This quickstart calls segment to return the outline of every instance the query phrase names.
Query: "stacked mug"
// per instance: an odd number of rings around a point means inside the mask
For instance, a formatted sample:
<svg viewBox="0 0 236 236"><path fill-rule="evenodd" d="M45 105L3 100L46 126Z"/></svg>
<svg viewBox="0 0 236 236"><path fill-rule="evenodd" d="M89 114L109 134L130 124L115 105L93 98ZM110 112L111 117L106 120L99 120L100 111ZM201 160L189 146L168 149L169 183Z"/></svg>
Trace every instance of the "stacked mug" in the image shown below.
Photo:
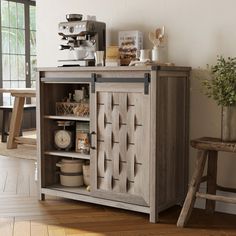
<svg viewBox="0 0 236 236"><path fill-rule="evenodd" d="M73 159L63 159L59 162L55 164L57 165L55 166L60 167L60 179L61 185L69 187L78 187L83 186L84 182L83 181L83 174L82 172L83 160Z"/></svg>

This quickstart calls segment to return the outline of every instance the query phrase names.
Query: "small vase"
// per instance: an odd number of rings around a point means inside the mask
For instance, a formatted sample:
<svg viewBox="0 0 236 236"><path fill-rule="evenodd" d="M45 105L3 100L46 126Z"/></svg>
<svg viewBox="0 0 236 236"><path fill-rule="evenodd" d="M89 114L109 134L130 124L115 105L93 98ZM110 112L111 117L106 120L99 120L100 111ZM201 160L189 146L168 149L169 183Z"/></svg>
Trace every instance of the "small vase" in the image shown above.
<svg viewBox="0 0 236 236"><path fill-rule="evenodd" d="M152 58L151 58L153 62L158 62L158 61L159 57L158 59L159 54L158 56L158 50L157 46L154 46L152 50Z"/></svg>
<svg viewBox="0 0 236 236"><path fill-rule="evenodd" d="M236 106L224 106L223 108L222 106L222 111L221 136L222 141L236 141Z"/></svg>
<svg viewBox="0 0 236 236"><path fill-rule="evenodd" d="M167 50L167 46L163 45L161 45L157 47L155 46L153 47L152 52L152 61L158 63L167 63L168 61Z"/></svg>

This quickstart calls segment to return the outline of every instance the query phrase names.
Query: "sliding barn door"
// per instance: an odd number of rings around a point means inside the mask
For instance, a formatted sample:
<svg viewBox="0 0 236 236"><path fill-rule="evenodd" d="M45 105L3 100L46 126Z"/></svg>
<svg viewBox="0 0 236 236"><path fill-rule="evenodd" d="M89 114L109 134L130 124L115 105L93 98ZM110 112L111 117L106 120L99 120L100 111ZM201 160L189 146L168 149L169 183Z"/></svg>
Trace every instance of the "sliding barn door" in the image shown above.
<svg viewBox="0 0 236 236"><path fill-rule="evenodd" d="M94 97L94 113L95 117L94 122L96 145L94 152L95 154L91 160L93 168L94 178L93 177L94 184L93 189L96 196L140 205L149 206L149 169L150 115L150 96L144 93L144 87L143 83L132 84L126 83L97 83Z"/></svg>

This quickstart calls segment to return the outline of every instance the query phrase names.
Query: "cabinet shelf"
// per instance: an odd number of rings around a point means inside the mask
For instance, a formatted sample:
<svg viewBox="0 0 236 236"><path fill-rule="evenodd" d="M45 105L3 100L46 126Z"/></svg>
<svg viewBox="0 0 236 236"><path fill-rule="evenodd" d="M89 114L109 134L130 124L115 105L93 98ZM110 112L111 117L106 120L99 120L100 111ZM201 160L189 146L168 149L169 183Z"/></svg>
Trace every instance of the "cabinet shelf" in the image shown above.
<svg viewBox="0 0 236 236"><path fill-rule="evenodd" d="M81 117L70 115L66 116L52 115L45 115L44 117L45 119L60 120L68 120L83 121L90 121L90 118L88 117Z"/></svg>
<svg viewBox="0 0 236 236"><path fill-rule="evenodd" d="M66 192L70 193L81 194L86 195L90 195L90 192L88 191L86 186L76 187L69 187L63 186L59 184L54 185L48 186L47 185L47 189L53 190Z"/></svg>
<svg viewBox="0 0 236 236"><path fill-rule="evenodd" d="M66 157L75 158L79 159L90 160L90 155L84 154L79 153L71 151L45 151L44 154L47 155L55 156Z"/></svg>

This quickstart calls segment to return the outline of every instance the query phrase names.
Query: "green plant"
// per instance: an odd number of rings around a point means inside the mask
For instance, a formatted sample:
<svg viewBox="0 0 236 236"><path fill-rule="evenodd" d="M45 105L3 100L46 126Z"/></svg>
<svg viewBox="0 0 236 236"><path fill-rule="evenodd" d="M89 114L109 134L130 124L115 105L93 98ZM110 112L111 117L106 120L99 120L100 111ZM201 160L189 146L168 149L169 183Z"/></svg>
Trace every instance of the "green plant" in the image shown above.
<svg viewBox="0 0 236 236"><path fill-rule="evenodd" d="M216 65L212 66L210 68L212 75L211 79L207 79L203 81L203 85L206 89L206 95L211 98L212 98L217 101L218 105L227 106L231 106L236 104L236 58L232 58L228 57L226 60L223 56L218 56Z"/></svg>

